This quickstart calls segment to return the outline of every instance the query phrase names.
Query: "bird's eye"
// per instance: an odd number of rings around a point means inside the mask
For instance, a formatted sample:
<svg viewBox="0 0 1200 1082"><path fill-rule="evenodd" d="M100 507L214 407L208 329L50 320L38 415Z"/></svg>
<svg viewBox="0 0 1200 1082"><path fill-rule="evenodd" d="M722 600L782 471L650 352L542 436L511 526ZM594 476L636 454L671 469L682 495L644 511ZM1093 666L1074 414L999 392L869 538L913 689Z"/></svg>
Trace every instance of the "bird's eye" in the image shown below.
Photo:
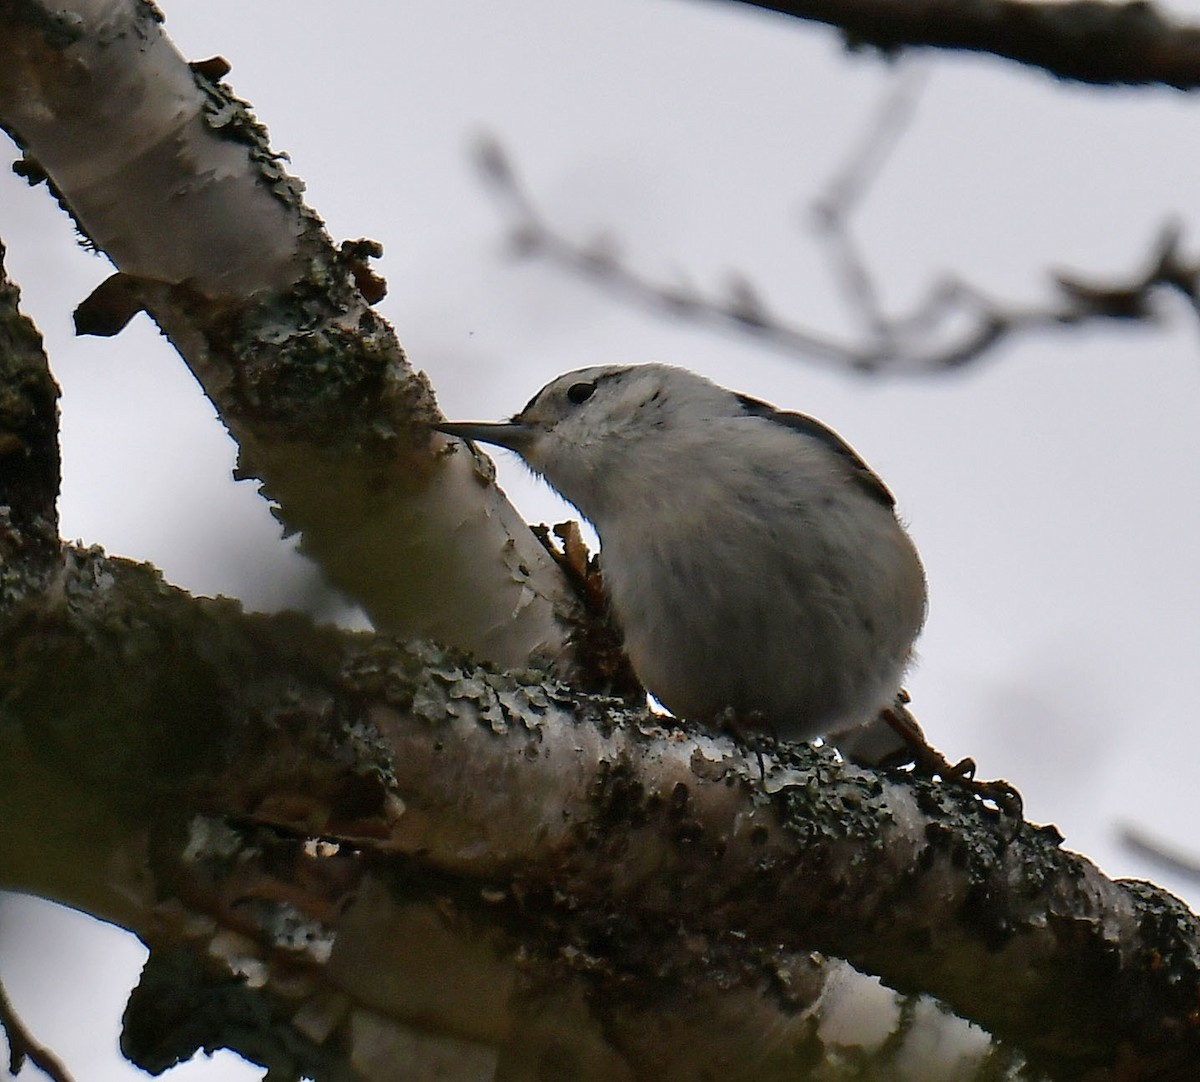
<svg viewBox="0 0 1200 1082"><path fill-rule="evenodd" d="M566 393L567 399L573 404L579 405L589 399L595 391L597 386L595 382L581 382L570 385Z"/></svg>

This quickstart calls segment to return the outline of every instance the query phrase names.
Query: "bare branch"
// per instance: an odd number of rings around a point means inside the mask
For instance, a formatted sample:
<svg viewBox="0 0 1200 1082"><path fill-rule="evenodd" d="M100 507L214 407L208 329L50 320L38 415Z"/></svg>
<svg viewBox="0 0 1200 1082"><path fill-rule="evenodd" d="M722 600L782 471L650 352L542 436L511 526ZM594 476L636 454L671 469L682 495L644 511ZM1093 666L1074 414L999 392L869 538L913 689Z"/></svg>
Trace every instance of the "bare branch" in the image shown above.
<svg viewBox="0 0 1200 1082"><path fill-rule="evenodd" d="M1153 861L1161 867L1196 880L1200 880L1200 858L1194 853L1186 853L1180 849L1172 847L1141 829L1131 825L1124 825L1119 830L1119 836L1122 843L1128 850Z"/></svg>
<svg viewBox="0 0 1200 1082"><path fill-rule="evenodd" d="M1042 69L1060 78L1098 84L1160 84L1187 91L1200 87L1200 26L1177 23L1150 0L1067 0L1047 4L1044 0L779 0L737 0L748 5L841 28L849 48L873 47L890 56L904 49L928 47L989 53Z"/></svg>
<svg viewBox="0 0 1200 1082"><path fill-rule="evenodd" d="M875 181L902 140L913 120L930 75L930 65L914 62L898 64L887 92L863 128L843 163L827 183L825 193L814 201L814 209L818 216L848 217L864 199Z"/></svg>
<svg viewBox="0 0 1200 1082"><path fill-rule="evenodd" d="M55 1054L37 1042L21 1020L8 997L2 982L0 982L0 1028L6 1036L9 1048L9 1073L14 1076L20 1073L26 1059L55 1082L73 1082L69 1072Z"/></svg>
<svg viewBox="0 0 1200 1082"><path fill-rule="evenodd" d="M1180 294L1200 314L1200 263L1181 256L1180 228L1172 222L1155 239L1145 270L1124 280L1100 281L1061 271L1052 275L1055 293L1041 305L1011 306L992 299L976 287L951 276L935 282L911 313L893 316L884 312L878 285L850 231L849 216L886 158L886 142L867 153L857 149L813 209L837 280L864 329L860 340L843 340L791 321L771 310L745 274L733 273L727 293L711 295L686 280L667 282L645 274L621 259L617 245L575 240L544 218L499 144L487 138L479 146L480 170L507 216L515 254L539 257L625 300L661 314L753 338L785 353L832 367L865 373L910 376L936 375L983 358L1003 344L1029 334L1112 320L1153 324L1160 319L1154 296L1164 288ZM899 82L883 103L879 114L894 125L910 112L920 81L915 77ZM880 127L878 118L869 126L872 134Z"/></svg>
<svg viewBox="0 0 1200 1082"><path fill-rule="evenodd" d="M885 314L880 294L866 261L850 234L849 219L867 194L906 132L913 118L927 79L928 68L922 65L906 65L897 72L890 88L849 153L846 160L827 184L824 193L814 200L812 210L818 236L826 242L831 266L853 313L886 351L897 352L900 347L895 332L898 328ZM930 331L937 323L929 323Z"/></svg>

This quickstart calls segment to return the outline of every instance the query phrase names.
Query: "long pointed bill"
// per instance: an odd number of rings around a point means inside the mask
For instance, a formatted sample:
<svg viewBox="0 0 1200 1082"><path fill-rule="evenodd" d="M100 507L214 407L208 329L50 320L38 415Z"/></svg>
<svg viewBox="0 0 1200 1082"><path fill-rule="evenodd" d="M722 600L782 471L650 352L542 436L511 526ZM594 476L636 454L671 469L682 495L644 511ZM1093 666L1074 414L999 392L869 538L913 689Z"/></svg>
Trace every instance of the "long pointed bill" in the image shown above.
<svg viewBox="0 0 1200 1082"><path fill-rule="evenodd" d="M456 423L446 422L433 426L437 431L463 439L494 444L520 453L533 439L535 432L527 426L516 422L474 422Z"/></svg>

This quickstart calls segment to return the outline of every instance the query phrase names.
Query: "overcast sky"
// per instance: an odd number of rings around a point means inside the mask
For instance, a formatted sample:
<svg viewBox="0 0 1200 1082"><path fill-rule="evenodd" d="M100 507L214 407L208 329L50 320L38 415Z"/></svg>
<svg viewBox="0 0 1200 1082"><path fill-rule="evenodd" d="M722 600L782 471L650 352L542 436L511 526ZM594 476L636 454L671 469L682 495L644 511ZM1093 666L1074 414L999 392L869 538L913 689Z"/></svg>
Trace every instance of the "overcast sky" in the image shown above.
<svg viewBox="0 0 1200 1082"><path fill-rule="evenodd" d="M1114 831L1125 822L1198 852L1194 766L1200 746L1194 691L1200 665L1199 332L1182 303L1164 303L1162 327L1052 333L1024 339L954 376L867 379L775 352L751 340L649 316L545 265L506 258L503 220L469 164L471 142L484 131L501 139L547 217L581 239L608 232L643 273L669 281L681 273L717 292L736 268L788 317L840 337L857 333L808 227L810 202L839 167L888 87L890 70L870 57L846 57L833 33L735 5L701 0L456 0L408 5L160 0L170 34L188 58L225 55L235 91L252 102L335 238L378 238L391 293L381 306L452 417L486 420L514 412L551 376L588 364L658 360L687 366L737 389L822 418L849 439L894 490L928 568L932 608L909 689L928 736L952 758L973 755L983 777L1004 776L1022 790L1030 819L1057 822L1069 844L1113 874L1151 878L1185 894L1200 892L1118 847ZM1072 87L995 59L937 58L912 125L854 224L891 309L905 312L939 275L951 272L1017 304L1047 296L1049 268L1122 276L1141 269L1157 230L1171 217L1187 222L1188 251L1200 250L1200 105L1170 90L1111 91ZM63 389L63 534L156 564L179 586L275 608L310 589L314 577L285 543L252 486L231 481L232 447L188 372L143 316L115 340L72 339L71 310L112 268L75 246L68 222L45 194L0 174L0 237ZM142 956L137 943L29 902L0 907L4 980L27 1020L86 1080L140 1077L113 1052L115 1025ZM500 460L502 482L529 519L558 521L568 513L513 460ZM258 1078L229 1057L177 1070L170 1078Z"/></svg>

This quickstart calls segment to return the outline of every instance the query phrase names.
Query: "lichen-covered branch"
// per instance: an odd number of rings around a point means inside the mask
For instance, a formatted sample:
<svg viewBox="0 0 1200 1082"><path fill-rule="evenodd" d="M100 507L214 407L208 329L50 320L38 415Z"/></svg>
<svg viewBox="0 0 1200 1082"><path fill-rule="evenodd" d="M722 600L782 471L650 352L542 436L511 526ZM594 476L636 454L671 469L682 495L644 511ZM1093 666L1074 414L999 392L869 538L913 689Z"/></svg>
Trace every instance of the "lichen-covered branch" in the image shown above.
<svg viewBox="0 0 1200 1082"><path fill-rule="evenodd" d="M1200 26L1178 22L1151 0L1070 0L1048 3L1038 0L772 0L736 0L741 3L840 28L849 48L872 47L890 56L903 49L928 47L989 53L1044 70L1060 78L1098 84L1159 84L1188 91L1200 87Z"/></svg>
<svg viewBox="0 0 1200 1082"><path fill-rule="evenodd" d="M156 1071L203 1047L230 1046L284 1077L392 1079L408 1065L448 1062L501 1078L520 1078L548 1055L570 1064L573 1078L688 1078L715 1066L729 1079L793 1075L822 1054L820 1018L832 969L811 951L839 954L903 991L927 991L1019 1046L1036 1065L1063 1078L1132 1057L1156 1071L1195 1069L1196 918L1153 887L1116 885L1059 846L1055 833L1012 822L956 789L847 767L829 749L781 748L759 763L731 741L670 730L614 700L589 698L540 673L501 673L437 648L315 628L296 616L246 616L234 602L190 599L148 568L59 544L9 513L0 522L0 886L52 897L133 929L151 946L151 963L126 1015L125 1052ZM26 326L7 417L36 417L49 387ZM16 493L24 461L0 461L0 490ZM19 491L50 493L57 463L42 454L41 481ZM53 437L52 427L18 428L28 451Z"/></svg>
<svg viewBox="0 0 1200 1082"><path fill-rule="evenodd" d="M1114 883L1060 845L1054 829L1014 824L962 793L907 776L872 774L841 763L830 749L778 748L764 771L731 741L662 729L642 712L579 695L546 676L491 671L434 648L314 629L298 619L245 616L233 603L197 601L169 588L149 569L69 548L51 585L0 610L0 866L3 884L75 902L125 923L163 952L187 945L213 969L225 965L225 999L247 995L234 976L272 992L265 1028L305 1022L313 1050L352 1047L364 1016L414 1022L505 1056L531 1011L577 1013L572 1039L591 1042L632 1076L679 1077L649 1034L677 1009L698 1021L744 996L775 1015L789 1045L803 1032L809 950L841 956L900 990L928 992L1022 1049L1037 1066L1063 1079L1134 1056L1159 1068L1200 1066L1200 1034L1191 1020L1200 1001L1200 924L1179 902L1148 884ZM109 838L72 837L81 807L109 826ZM726 1018L721 1047L754 1043ZM717 1057L712 1037L688 1030L680 1039ZM45 860L48 836L62 861ZM731 1063L728 1078L754 1074Z"/></svg>
<svg viewBox="0 0 1200 1082"><path fill-rule="evenodd" d="M426 378L412 370L391 328L372 310L360 286L376 297L380 286L363 269L369 243L335 248L244 103L218 82L220 64L187 65L164 36L156 7L138 0L78 0L53 5L32 0L0 0L0 124L24 150L23 173L46 179L90 242L112 259L120 274L83 307L80 325L113 333L139 306L147 309L181 352L240 447L240 476L259 479L287 529L301 532L304 550L384 629L400 635L431 635L504 663L521 664L535 655L564 659L572 603L560 573L495 486L485 483L487 464L468 455L442 455L426 424L439 415Z"/></svg>
<svg viewBox="0 0 1200 1082"><path fill-rule="evenodd" d="M19 290L4 274L5 247L0 240L0 514L6 513L16 533L26 546L38 545L43 552L56 550L58 539L57 501L60 482L57 403L59 391L49 371L38 331L19 309ZM9 559L32 560L35 554L28 547L18 552L0 551L0 572Z"/></svg>

